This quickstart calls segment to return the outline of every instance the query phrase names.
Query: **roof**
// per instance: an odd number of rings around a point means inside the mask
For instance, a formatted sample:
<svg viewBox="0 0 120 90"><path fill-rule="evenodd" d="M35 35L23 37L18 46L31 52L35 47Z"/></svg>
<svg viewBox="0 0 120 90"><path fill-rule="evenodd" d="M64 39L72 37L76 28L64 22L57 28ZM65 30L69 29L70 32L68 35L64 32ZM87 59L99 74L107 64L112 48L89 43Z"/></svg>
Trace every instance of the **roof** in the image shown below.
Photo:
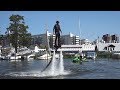
<svg viewBox="0 0 120 90"><path fill-rule="evenodd" d="M107 46L109 47L116 47L112 44L110 45Z"/></svg>

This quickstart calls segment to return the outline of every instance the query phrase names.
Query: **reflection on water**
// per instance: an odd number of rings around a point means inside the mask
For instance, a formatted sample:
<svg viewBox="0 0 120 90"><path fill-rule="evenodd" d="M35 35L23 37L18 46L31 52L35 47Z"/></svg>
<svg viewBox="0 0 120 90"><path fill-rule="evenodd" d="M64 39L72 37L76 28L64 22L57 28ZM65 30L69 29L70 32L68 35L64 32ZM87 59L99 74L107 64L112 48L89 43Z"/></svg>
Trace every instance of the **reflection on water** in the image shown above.
<svg viewBox="0 0 120 90"><path fill-rule="evenodd" d="M104 59L97 59L96 61L92 60L87 61L89 62L84 62L81 64L76 63L72 63L72 60L70 59L64 59L64 70L65 70L63 74L61 75L49 76L51 75L47 73L52 73L47 71L45 72L41 72L45 67L47 65L48 61L44 60L40 60L26 61L17 62L1 61L0 64L0 78L27 78L50 79L120 79L120 60Z"/></svg>

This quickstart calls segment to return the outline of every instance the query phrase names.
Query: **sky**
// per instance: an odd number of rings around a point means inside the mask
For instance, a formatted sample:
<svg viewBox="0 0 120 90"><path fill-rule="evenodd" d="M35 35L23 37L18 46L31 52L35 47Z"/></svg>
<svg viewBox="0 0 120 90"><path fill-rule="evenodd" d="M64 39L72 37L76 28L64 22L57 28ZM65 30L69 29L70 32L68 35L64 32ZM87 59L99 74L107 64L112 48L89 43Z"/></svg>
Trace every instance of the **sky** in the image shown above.
<svg viewBox="0 0 120 90"><path fill-rule="evenodd" d="M83 39L88 39L91 41L93 41L98 38L99 35L100 39L104 34L116 34L120 35L120 11L0 11L0 32L1 34L5 34L6 28L9 27L10 23L9 18L12 14L18 14L22 16L24 16L25 24L29 26L28 32L29 32L33 35L41 34L45 33L46 29L47 28L50 33L53 33L53 27L57 19L60 23L61 28L62 32L62 35L66 35L70 33L70 32L74 34L74 35L78 35ZM80 20L80 24L79 23ZM78 26L80 25L80 27Z"/></svg>

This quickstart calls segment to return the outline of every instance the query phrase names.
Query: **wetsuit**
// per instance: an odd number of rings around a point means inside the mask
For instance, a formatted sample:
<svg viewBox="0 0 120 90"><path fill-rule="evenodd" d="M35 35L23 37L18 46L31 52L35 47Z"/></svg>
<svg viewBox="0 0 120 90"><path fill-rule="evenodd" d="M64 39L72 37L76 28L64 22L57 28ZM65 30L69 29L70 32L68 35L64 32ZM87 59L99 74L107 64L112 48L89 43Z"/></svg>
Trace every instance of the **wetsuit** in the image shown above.
<svg viewBox="0 0 120 90"><path fill-rule="evenodd" d="M59 24L55 24L53 31L55 28L55 36L56 34L55 42L55 46L61 47L60 38L60 30L61 32L60 25ZM58 44L57 42L58 39Z"/></svg>

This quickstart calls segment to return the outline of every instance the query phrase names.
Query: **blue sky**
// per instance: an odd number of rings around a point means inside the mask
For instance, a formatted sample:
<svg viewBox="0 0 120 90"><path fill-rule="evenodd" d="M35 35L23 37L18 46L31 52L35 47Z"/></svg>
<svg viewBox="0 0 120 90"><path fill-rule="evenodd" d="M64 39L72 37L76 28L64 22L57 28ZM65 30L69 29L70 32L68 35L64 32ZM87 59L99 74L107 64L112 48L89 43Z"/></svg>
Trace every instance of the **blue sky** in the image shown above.
<svg viewBox="0 0 120 90"><path fill-rule="evenodd" d="M81 35L81 38L86 38L92 41L98 37L102 37L103 34L118 34L120 35L119 31L120 27L120 11L0 11L0 33L4 34L6 30L7 27L9 27L9 23L10 23L9 19L10 15L14 14L18 14L24 16L25 22L25 24L29 26L28 33L29 31L32 35L45 33L45 27L47 24L48 31L52 33L53 33L53 27L57 19L58 20L60 21L61 28L63 33L62 33L63 35L68 34L70 32L78 36L81 31L80 37ZM79 27L79 17L80 19L80 30Z"/></svg>

